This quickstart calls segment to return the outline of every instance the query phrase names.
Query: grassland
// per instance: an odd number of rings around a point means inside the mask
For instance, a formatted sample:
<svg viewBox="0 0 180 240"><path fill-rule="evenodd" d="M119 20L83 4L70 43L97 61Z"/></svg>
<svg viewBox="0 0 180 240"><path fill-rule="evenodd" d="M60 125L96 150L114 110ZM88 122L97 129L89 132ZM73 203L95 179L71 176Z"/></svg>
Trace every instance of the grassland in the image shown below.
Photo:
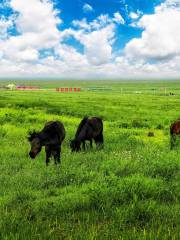
<svg viewBox="0 0 180 240"><path fill-rule="evenodd" d="M179 203L180 197L180 143L174 150L170 151L169 146L169 127L171 122L180 118L180 81L139 81L135 82L101 81L57 81L16 81L16 83L41 86L44 90L38 91L0 91L0 239L79 239L88 240L101 239L105 240L128 239L180 239L180 207ZM49 167L45 167L45 155L44 149L34 161L29 159L28 154L30 147L26 138L28 131L33 129L40 130L47 120L60 119L64 123L66 130L66 138L62 146L62 162L60 167L54 166L53 160ZM101 116L104 121L104 131L105 145L104 149L99 151L95 149L79 153L70 153L69 142L73 137L77 126L80 120L84 115L91 116ZM59 93L50 89L63 86L82 86L82 92L76 93ZM154 136L148 138L148 132L153 132ZM6 82L1 81L0 85L4 85ZM168 95L171 91L175 95Z"/></svg>

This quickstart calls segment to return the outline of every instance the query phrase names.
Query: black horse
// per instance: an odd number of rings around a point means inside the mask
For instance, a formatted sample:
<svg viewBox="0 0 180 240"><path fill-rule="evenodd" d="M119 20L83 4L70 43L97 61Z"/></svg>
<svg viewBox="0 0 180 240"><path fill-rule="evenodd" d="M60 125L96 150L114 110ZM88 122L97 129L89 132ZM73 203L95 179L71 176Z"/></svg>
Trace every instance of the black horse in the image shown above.
<svg viewBox="0 0 180 240"><path fill-rule="evenodd" d="M40 132L33 132L29 133L28 139L31 144L31 149L29 153L29 155L33 160L41 150L43 146L45 146L46 156L46 165L48 165L51 156L55 157L54 158L55 164L60 163L60 157L61 149L61 145L65 137L65 129L62 123L58 121L49 121L51 122L47 122L44 127Z"/></svg>
<svg viewBox="0 0 180 240"><path fill-rule="evenodd" d="M171 123L170 130L170 139L171 149L173 149L175 145L176 141L176 136L179 135L180 137L180 120L176 120L172 125Z"/></svg>
<svg viewBox="0 0 180 240"><path fill-rule="evenodd" d="M83 145L83 150L85 150L85 142L86 140L90 141L90 146L92 149L92 140L94 139L95 142L97 146L103 146L103 124L102 119L101 119L97 117L87 118L89 117L84 117L80 123L76 132L75 137L72 141L71 139L70 146L72 151L80 151L81 149L81 142Z"/></svg>

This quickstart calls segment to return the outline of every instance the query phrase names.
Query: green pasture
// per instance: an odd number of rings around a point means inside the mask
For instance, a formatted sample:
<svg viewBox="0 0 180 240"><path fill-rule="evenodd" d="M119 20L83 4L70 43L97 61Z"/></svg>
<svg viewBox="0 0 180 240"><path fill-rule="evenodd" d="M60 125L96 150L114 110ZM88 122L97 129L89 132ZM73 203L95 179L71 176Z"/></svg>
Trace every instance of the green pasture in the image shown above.
<svg viewBox="0 0 180 240"><path fill-rule="evenodd" d="M18 84L38 86L44 90L32 91L16 91L0 90L0 239L44 239L91 240L100 239L104 240L135 239L141 240L150 239L180 239L180 140L177 138L177 145L174 150L170 151L169 140L169 127L172 122L180 118L180 81L67 81L47 80L29 81L7 80L0 82L0 87L12 81ZM46 168L44 148L35 160L31 160L28 155L30 148L27 138L28 130L41 130L48 120L59 120L63 122L66 130L66 138L62 145L61 166L55 166L53 161ZM86 152L76 153L70 153L69 142L73 137L79 122L85 116L101 116L104 122L104 137L105 141L103 150L96 150L95 145L92 151L87 147ZM57 87L81 87L83 91L76 93L59 93L53 90ZM150 131L153 136L148 136Z"/></svg>

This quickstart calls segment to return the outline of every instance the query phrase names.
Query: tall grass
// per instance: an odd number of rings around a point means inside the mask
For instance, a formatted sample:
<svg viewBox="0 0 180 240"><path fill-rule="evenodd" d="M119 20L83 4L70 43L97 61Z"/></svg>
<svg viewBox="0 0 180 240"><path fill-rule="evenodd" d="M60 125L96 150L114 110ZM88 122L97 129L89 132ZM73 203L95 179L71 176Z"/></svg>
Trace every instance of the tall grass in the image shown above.
<svg viewBox="0 0 180 240"><path fill-rule="evenodd" d="M179 239L180 185L180 142L172 152L169 148L169 126L172 121L180 117L179 112L179 96L167 96L146 94L138 95L134 93L136 85L132 83L123 86L131 89L132 93L121 94L121 83L116 83L116 88L110 92L94 92L86 91L75 94L62 94L54 92L1 92L0 105L0 173L0 239L140 239ZM30 147L26 138L28 131L34 129L39 130L44 126L45 121L56 119L63 121L66 129L66 138L62 147L62 162L60 166L54 166L53 160L49 167L45 167L45 154L43 149L35 161L29 160L28 153ZM92 151L88 148L85 152L77 153L70 153L69 142L74 135L77 126L80 120L85 115L93 116L97 115L102 117L104 121L104 128L105 146L103 150L96 150L95 145ZM157 86L155 82L145 85L147 90ZM177 89L177 83L168 83L168 87ZM153 132L153 136L149 137L148 132ZM77 84L85 86L84 81ZM90 82L86 85L96 85ZM46 83L49 87L51 82Z"/></svg>

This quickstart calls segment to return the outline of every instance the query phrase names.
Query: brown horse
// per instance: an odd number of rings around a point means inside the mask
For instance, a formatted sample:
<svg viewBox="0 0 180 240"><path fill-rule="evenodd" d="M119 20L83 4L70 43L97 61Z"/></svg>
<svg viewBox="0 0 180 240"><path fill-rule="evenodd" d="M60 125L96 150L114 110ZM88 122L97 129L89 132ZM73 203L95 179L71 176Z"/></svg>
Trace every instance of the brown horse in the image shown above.
<svg viewBox="0 0 180 240"><path fill-rule="evenodd" d="M173 149L174 145L175 147L176 137L178 135L180 135L180 120L178 120L174 122L170 127L170 137L171 149Z"/></svg>
<svg viewBox="0 0 180 240"><path fill-rule="evenodd" d="M74 151L80 151L81 149L81 142L83 145L83 150L85 150L85 140L90 141L90 146L92 149L92 140L94 139L95 142L97 146L103 146L103 124L102 119L101 119L97 117L87 118L89 117L84 117L80 123L76 132L75 137L70 143L71 150Z"/></svg>
<svg viewBox="0 0 180 240"><path fill-rule="evenodd" d="M51 122L47 122L44 127L40 132L35 132L29 133L28 139L31 144L31 149L29 153L29 155L33 160L41 150L43 146L45 146L46 156L46 165L48 165L50 157L53 156L54 158L55 164L60 163L60 157L61 149L61 145L65 137L65 131L64 127L62 123L58 121L49 121Z"/></svg>

